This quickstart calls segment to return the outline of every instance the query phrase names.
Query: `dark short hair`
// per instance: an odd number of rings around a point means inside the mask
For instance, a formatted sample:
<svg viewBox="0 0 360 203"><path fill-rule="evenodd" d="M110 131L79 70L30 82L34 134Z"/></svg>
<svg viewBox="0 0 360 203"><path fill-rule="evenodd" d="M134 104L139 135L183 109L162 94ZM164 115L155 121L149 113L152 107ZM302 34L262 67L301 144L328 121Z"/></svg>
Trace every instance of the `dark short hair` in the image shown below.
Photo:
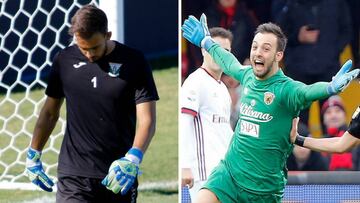
<svg viewBox="0 0 360 203"><path fill-rule="evenodd" d="M271 33L275 35L277 39L277 51L285 51L286 46L287 42L287 38L279 26L273 23L269 22L270 23L265 23L258 26L255 32L255 35L259 33Z"/></svg>
<svg viewBox="0 0 360 203"><path fill-rule="evenodd" d="M98 32L101 33L106 34L108 30L108 22L105 12L93 5L89 4L84 6L78 10L72 18L71 21L71 26L69 30L69 34L73 36L76 32L77 33L83 38L88 39L94 34Z"/></svg>
<svg viewBox="0 0 360 203"><path fill-rule="evenodd" d="M220 37L226 39L228 39L232 44L233 38L233 34L231 33L232 32L221 27L212 27L214 28L210 28L209 30L211 37Z"/></svg>

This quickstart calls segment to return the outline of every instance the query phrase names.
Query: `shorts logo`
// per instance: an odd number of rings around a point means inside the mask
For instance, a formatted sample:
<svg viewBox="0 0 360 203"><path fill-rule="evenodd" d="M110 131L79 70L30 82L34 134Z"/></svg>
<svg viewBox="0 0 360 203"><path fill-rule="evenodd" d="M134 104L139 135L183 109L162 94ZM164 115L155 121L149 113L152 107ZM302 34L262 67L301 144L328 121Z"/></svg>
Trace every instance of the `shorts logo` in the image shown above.
<svg viewBox="0 0 360 203"><path fill-rule="evenodd" d="M240 133L243 134L258 138L259 136L259 125L254 123L243 120L240 120Z"/></svg>
<svg viewBox="0 0 360 203"><path fill-rule="evenodd" d="M265 104L270 105L273 101L275 97L275 95L273 93L269 92L265 92L264 95L264 100Z"/></svg>
<svg viewBox="0 0 360 203"><path fill-rule="evenodd" d="M109 76L114 77L118 77L120 73L120 68L122 65L123 64L115 63L109 63L110 66L109 73L108 72Z"/></svg>
<svg viewBox="0 0 360 203"><path fill-rule="evenodd" d="M132 187L131 192L131 203L135 203L136 201L137 194L136 193L136 188L134 187Z"/></svg>

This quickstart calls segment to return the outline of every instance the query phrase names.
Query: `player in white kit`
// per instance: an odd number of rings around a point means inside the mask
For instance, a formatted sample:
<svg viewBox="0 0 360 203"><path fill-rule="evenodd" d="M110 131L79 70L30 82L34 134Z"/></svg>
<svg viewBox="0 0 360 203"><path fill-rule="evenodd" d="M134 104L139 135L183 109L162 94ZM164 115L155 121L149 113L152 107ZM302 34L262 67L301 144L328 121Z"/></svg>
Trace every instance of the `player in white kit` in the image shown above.
<svg viewBox="0 0 360 203"><path fill-rule="evenodd" d="M220 80L222 72L220 68L206 51L202 50L203 58L203 64L186 79L181 89L180 100L181 111L180 122L180 138L181 142L180 151L180 162L182 182L182 187L187 186L190 188L191 199L194 200L197 193L206 181L212 170L219 162L224 157L233 134L230 124L231 104L231 99L226 86ZM209 30L212 38L224 48L230 51L232 38L232 33L222 28L217 27Z"/></svg>

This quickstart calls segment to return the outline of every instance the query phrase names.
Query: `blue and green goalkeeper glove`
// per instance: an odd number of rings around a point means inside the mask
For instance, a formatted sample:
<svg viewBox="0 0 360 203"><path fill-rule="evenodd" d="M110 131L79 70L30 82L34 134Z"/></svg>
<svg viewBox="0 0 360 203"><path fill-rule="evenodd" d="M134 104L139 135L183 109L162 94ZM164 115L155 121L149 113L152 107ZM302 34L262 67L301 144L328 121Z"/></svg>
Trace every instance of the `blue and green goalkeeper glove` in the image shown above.
<svg viewBox="0 0 360 203"><path fill-rule="evenodd" d="M38 186L42 189L48 192L52 192L52 188L54 185L53 181L46 175L42 166L42 164L40 160L41 154L41 152L34 149L30 147L27 154L26 165L26 173L29 178L31 182Z"/></svg>
<svg viewBox="0 0 360 203"><path fill-rule="evenodd" d="M351 69L352 65L352 61L350 60L348 60L341 68L337 74L332 78L332 80L327 88L327 92L331 95L338 93L342 91L349 85L351 81L359 75L360 70L358 69L353 70L349 72L347 72Z"/></svg>
<svg viewBox="0 0 360 203"><path fill-rule="evenodd" d="M108 189L112 191L116 194L120 191L122 195L126 194L133 185L135 181L139 171L139 164L141 163L143 155L142 151L136 148L131 148L123 158L114 161L110 166L108 175L102 180L102 184Z"/></svg>
<svg viewBox="0 0 360 203"><path fill-rule="evenodd" d="M200 21L193 16L191 14L188 19L185 20L183 26L182 24L183 37L193 44L199 47L203 48L208 51L213 44L215 43L211 37L210 34L207 24L206 15L202 14L200 18Z"/></svg>

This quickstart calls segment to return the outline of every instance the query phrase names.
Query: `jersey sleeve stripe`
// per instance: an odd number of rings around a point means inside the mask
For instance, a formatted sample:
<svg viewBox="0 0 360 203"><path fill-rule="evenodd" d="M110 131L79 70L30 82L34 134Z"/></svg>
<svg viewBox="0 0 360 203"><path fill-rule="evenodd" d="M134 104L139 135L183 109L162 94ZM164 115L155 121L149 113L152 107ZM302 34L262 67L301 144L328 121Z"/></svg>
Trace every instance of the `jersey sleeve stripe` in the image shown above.
<svg viewBox="0 0 360 203"><path fill-rule="evenodd" d="M184 113L189 114L195 116L193 117L197 116L197 112L191 109L186 108L182 107L184 108L181 108L181 112Z"/></svg>
<svg viewBox="0 0 360 203"><path fill-rule="evenodd" d="M201 121L200 114L199 115L195 117L194 121L195 131L197 155L198 167L199 178L201 182L207 180L206 167L205 162L204 143L204 139L202 123Z"/></svg>

